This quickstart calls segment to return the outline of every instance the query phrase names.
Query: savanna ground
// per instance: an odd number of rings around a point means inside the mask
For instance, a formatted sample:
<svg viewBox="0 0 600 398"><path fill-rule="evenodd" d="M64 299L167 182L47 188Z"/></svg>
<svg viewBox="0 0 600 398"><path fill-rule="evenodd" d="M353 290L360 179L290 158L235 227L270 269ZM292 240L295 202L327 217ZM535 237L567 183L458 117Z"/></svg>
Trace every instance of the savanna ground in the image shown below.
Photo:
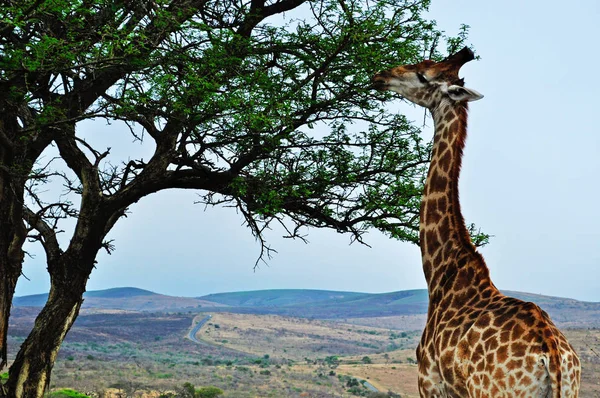
<svg viewBox="0 0 600 398"><path fill-rule="evenodd" d="M417 397L416 382L417 373L414 351L421 332L410 328L422 323L422 316L383 317L348 320L344 323L267 315L215 313L196 335L203 343L193 343L185 337L193 324L203 318L205 314L151 314L113 311L109 313L101 312L83 314L67 337L53 372L51 388L72 388L97 396L156 396L163 392L175 390L187 381L197 386L214 385L225 391L224 397L348 397L369 393L359 382L364 379L383 392L391 391L403 397ZM600 329L570 329L565 331L583 361L581 398L600 397ZM12 319L10 345L13 352L26 335L31 325L33 314L20 309Z"/></svg>

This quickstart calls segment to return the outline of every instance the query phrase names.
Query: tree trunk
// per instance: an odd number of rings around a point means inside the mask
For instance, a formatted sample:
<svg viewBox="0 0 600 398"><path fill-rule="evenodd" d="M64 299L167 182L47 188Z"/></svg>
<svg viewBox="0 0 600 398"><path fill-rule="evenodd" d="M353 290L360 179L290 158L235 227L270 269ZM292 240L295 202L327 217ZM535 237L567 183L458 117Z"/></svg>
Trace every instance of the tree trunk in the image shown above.
<svg viewBox="0 0 600 398"><path fill-rule="evenodd" d="M81 274L76 276L76 280L72 280L67 284L62 281L52 281L48 301L36 319L33 329L22 345L9 371L9 378L5 386L7 392L6 397L26 398L37 398L42 397L50 381L50 374L61 344L74 322L79 312L83 298L88 275Z"/></svg>
<svg viewBox="0 0 600 398"><path fill-rule="evenodd" d="M78 223L68 249L63 253L48 258L48 269L51 279L51 286L48 299L44 307L36 319L33 329L22 345L15 360L9 370L9 379L5 385L6 397L15 398L41 398L50 383L51 371L64 338L72 326L79 312L88 279L94 267L96 255L101 247L103 239L114 223L104 210L101 205L99 197L90 199L84 192Z"/></svg>
<svg viewBox="0 0 600 398"><path fill-rule="evenodd" d="M21 273L24 254L22 247L26 237L26 230L22 218L24 181L16 181L6 166L12 160L1 147L0 149L0 167L0 182L0 313L0 371L6 365L7 357L7 341L8 325L12 301L17 281Z"/></svg>

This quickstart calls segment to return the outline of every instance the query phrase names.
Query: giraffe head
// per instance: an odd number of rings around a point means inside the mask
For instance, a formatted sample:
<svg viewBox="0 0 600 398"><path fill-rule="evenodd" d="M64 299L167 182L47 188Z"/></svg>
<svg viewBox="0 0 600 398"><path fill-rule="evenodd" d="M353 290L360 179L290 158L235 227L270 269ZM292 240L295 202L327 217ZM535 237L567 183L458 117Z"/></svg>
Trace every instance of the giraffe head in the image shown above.
<svg viewBox="0 0 600 398"><path fill-rule="evenodd" d="M374 88L382 91L390 90L398 93L408 100L431 110L436 109L443 101L461 102L474 101L484 97L479 92L464 87L464 80L458 77L458 73L461 66L473 59L474 55L470 49L466 47L440 62L426 60L414 65L404 65L380 72L374 75L372 80Z"/></svg>

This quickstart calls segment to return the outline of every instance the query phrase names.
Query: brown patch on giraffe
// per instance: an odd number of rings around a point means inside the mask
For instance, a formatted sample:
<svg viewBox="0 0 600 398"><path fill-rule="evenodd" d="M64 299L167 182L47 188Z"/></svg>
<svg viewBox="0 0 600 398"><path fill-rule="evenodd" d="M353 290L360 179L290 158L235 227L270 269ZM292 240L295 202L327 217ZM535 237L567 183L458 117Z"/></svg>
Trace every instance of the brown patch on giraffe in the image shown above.
<svg viewBox="0 0 600 398"><path fill-rule="evenodd" d="M451 234L450 220L448 216L445 216L441 221L438 228L441 240L444 242L448 242Z"/></svg>
<svg viewBox="0 0 600 398"><path fill-rule="evenodd" d="M440 363L442 368L449 368L452 366L453 360L453 354L451 351L447 351L442 355L440 359Z"/></svg>
<svg viewBox="0 0 600 398"><path fill-rule="evenodd" d="M508 358L508 348L506 345L502 345L500 346L499 346L496 352L496 357L499 363L504 363Z"/></svg>
<svg viewBox="0 0 600 398"><path fill-rule="evenodd" d="M523 357L526 355L527 349L527 345L523 343L519 342L516 342L511 345L511 352L513 356L518 358Z"/></svg>
<svg viewBox="0 0 600 398"><path fill-rule="evenodd" d="M442 192L446 191L448 184L448 178L440 174L437 169L433 169L431 175L428 185L429 187L429 194L433 193Z"/></svg>
<svg viewBox="0 0 600 398"><path fill-rule="evenodd" d="M481 377L481 384L484 390L485 390L489 389L491 382L491 381L488 375L487 374L483 374Z"/></svg>
<svg viewBox="0 0 600 398"><path fill-rule="evenodd" d="M471 360L476 363L477 363L476 367L476 371L479 372L483 372L485 368L485 362L482 360L476 361L473 359Z"/></svg>
<svg viewBox="0 0 600 398"><path fill-rule="evenodd" d="M475 346L476 343L480 340L481 334L481 333L476 331L472 329L468 334L467 337L467 341L470 346Z"/></svg>
<svg viewBox="0 0 600 398"><path fill-rule="evenodd" d="M492 319L490 314L486 313L483 313L478 319L475 324L476 328L482 329L487 328L490 324Z"/></svg>
<svg viewBox="0 0 600 398"><path fill-rule="evenodd" d="M452 154L450 149L447 149L439 158L439 166L445 173L449 172L452 160Z"/></svg>
<svg viewBox="0 0 600 398"><path fill-rule="evenodd" d="M525 386L533 384L532 383L532 381L530 377L524 374L519 383L519 385Z"/></svg>
<svg viewBox="0 0 600 398"><path fill-rule="evenodd" d="M481 293L481 298L485 299L489 299L490 298L492 294L492 290L491 287L486 287Z"/></svg>
<svg viewBox="0 0 600 398"><path fill-rule="evenodd" d="M447 126L443 129L442 134L442 138L448 140L450 138L451 132L450 128L451 127Z"/></svg>
<svg viewBox="0 0 600 398"><path fill-rule="evenodd" d="M525 333L525 329L518 323L515 323L514 327L512 329L512 339L515 340L522 338L520 337Z"/></svg>
<svg viewBox="0 0 600 398"><path fill-rule="evenodd" d="M457 291L460 291L465 289L469 286L470 282L467 271L463 268L460 268L458 272L457 275L454 285L454 289ZM460 267L460 263L459 266Z"/></svg>
<svg viewBox="0 0 600 398"><path fill-rule="evenodd" d="M437 151L436 153L439 154L444 153L448 148L448 144L444 141L439 141L439 142L435 148L434 147L434 151L438 150Z"/></svg>
<svg viewBox="0 0 600 398"><path fill-rule="evenodd" d="M459 120L455 117L453 121L447 126L448 130L452 132L458 130L459 122Z"/></svg>
<svg viewBox="0 0 600 398"><path fill-rule="evenodd" d="M451 341L450 339L450 344L451 346L455 346L458 344L461 334L459 329L455 329L452 334Z"/></svg>
<svg viewBox="0 0 600 398"><path fill-rule="evenodd" d="M430 199L425 206L426 217L429 223L437 224L441 219L442 215L437 209L437 200L435 199Z"/></svg>
<svg viewBox="0 0 600 398"><path fill-rule="evenodd" d="M507 369L512 370L519 369L523 367L523 360L519 359L512 359L506 364L507 368Z"/></svg>
<svg viewBox="0 0 600 398"><path fill-rule="evenodd" d="M455 114L451 108L449 108L449 109L445 114L443 117L443 120L448 123L449 122L455 119L456 119L457 115Z"/></svg>
<svg viewBox="0 0 600 398"><path fill-rule="evenodd" d="M447 211L447 207L448 205L447 200L445 197L441 197L437 199L437 210L442 213L446 213Z"/></svg>
<svg viewBox="0 0 600 398"><path fill-rule="evenodd" d="M495 351L498 347L499 345L497 339L493 338L492 338L485 341L485 347L487 351Z"/></svg>
<svg viewBox="0 0 600 398"><path fill-rule="evenodd" d="M491 397L496 397L500 395L500 390L499 392L498 386L497 386L494 384L491 389L490 391L491 395Z"/></svg>
<svg viewBox="0 0 600 398"><path fill-rule="evenodd" d="M433 255L434 251L436 250L440 243L437 232L434 230L430 230L425 232L425 243L427 250L427 252L431 255Z"/></svg>
<svg viewBox="0 0 600 398"><path fill-rule="evenodd" d="M482 338L484 341L488 340L496 335L497 331L497 329L493 328L486 328L482 334ZM476 326L478 325L476 322Z"/></svg>
<svg viewBox="0 0 600 398"><path fill-rule="evenodd" d="M426 280L430 280L432 269L432 265L430 261L429 260L425 260L423 263L423 268ZM421 242L423 242L423 236L420 239ZM422 232L422 236L423 234L424 235L423 231Z"/></svg>
<svg viewBox="0 0 600 398"><path fill-rule="evenodd" d="M509 374L508 385L512 390L515 386L517 382L515 378L512 374Z"/></svg>
<svg viewBox="0 0 600 398"><path fill-rule="evenodd" d="M452 302L452 306L455 308L464 308L469 298L465 292L461 293L454 294L454 298Z"/></svg>

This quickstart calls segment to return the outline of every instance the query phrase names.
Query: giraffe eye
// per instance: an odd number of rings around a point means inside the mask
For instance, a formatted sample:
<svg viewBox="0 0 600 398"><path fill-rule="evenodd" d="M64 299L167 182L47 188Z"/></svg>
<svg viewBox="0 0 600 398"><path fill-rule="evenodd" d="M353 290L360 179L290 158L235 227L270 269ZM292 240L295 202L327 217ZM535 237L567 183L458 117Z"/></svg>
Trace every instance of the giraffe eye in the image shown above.
<svg viewBox="0 0 600 398"><path fill-rule="evenodd" d="M418 79L421 83L426 84L428 83L428 81L422 73L417 72L416 74L417 74Z"/></svg>

